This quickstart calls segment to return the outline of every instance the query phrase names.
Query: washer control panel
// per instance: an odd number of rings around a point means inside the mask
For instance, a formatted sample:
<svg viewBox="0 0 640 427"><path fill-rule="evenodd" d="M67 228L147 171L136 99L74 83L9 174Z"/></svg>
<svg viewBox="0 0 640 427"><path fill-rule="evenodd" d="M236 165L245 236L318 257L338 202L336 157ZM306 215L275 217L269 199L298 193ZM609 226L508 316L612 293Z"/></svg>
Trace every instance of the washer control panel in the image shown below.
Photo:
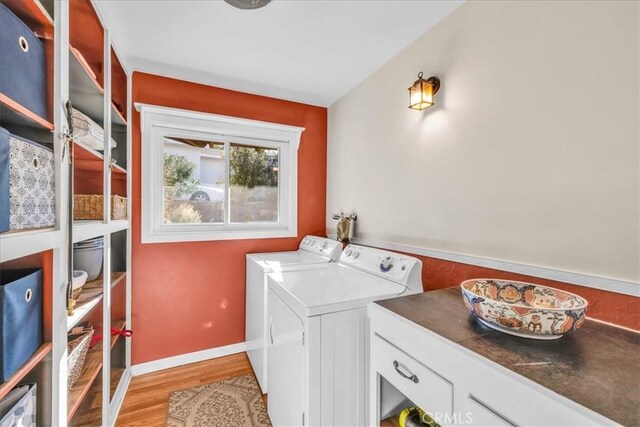
<svg viewBox="0 0 640 427"><path fill-rule="evenodd" d="M350 245L345 248L340 258L340 263L393 281L408 286L413 285L421 291L421 268L422 264L419 259L401 254L379 249L357 245ZM418 274L414 273L414 277L410 277L413 270L418 270ZM420 282L410 285L411 280Z"/></svg>
<svg viewBox="0 0 640 427"><path fill-rule="evenodd" d="M314 236L305 236L300 243L299 248L301 250L325 257L329 258L333 261L337 261L340 256L342 248L342 244L335 240Z"/></svg>
<svg viewBox="0 0 640 427"><path fill-rule="evenodd" d="M384 258L380 264L380 270L385 273L390 271L393 267L394 265L394 261L393 257L389 256L388 256Z"/></svg>

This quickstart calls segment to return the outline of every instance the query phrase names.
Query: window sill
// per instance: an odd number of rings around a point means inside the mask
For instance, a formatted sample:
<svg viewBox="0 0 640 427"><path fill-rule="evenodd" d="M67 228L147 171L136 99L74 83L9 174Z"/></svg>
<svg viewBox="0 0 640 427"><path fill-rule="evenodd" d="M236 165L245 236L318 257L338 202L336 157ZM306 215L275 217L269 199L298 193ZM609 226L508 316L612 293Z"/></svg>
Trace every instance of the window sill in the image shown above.
<svg viewBox="0 0 640 427"><path fill-rule="evenodd" d="M287 228L267 229L257 230L259 229L205 231L194 228L190 229L177 231L163 231L152 232L148 230L142 232L142 244L170 243L187 242L210 241L239 240L258 239L281 238L286 238L297 237L297 228L291 229Z"/></svg>

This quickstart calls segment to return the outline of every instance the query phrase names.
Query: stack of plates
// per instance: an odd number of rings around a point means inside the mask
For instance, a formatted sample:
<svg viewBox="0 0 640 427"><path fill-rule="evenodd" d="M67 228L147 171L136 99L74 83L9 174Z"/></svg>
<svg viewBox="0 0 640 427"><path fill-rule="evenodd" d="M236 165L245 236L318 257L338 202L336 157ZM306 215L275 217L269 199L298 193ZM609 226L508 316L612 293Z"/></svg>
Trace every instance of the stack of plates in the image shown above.
<svg viewBox="0 0 640 427"><path fill-rule="evenodd" d="M100 275L102 269L103 257L103 248L104 242L102 236L90 239L74 244L74 270L81 270L88 273L87 281L92 281L97 279Z"/></svg>
<svg viewBox="0 0 640 427"><path fill-rule="evenodd" d="M77 249L85 249L102 248L104 244L104 240L103 236L100 236L95 238L82 241L74 244L74 250Z"/></svg>

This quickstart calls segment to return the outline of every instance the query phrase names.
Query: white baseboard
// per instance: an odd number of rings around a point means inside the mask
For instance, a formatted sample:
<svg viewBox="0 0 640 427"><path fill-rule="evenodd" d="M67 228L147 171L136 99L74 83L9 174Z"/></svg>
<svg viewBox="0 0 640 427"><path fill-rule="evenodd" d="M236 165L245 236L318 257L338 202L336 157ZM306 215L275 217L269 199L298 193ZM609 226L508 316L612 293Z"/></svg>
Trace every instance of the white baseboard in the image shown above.
<svg viewBox="0 0 640 427"><path fill-rule="evenodd" d="M246 351L246 342L241 342L235 344L194 352L166 358L143 363L132 366L131 371L133 377L145 374L175 367L211 359L239 353Z"/></svg>

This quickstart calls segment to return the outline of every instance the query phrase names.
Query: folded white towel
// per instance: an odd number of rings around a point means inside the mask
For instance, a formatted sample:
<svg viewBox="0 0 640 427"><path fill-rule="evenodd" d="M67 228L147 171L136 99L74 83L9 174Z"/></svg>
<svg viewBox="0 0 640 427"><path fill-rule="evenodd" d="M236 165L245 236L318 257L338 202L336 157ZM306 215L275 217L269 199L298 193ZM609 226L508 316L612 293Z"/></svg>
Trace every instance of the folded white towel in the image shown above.
<svg viewBox="0 0 640 427"><path fill-rule="evenodd" d="M74 139L75 139L88 147L95 150L103 151L104 147L104 130L90 118L78 110L73 107L72 118L72 123L74 130ZM118 143L112 138L110 138L111 148L116 148Z"/></svg>

